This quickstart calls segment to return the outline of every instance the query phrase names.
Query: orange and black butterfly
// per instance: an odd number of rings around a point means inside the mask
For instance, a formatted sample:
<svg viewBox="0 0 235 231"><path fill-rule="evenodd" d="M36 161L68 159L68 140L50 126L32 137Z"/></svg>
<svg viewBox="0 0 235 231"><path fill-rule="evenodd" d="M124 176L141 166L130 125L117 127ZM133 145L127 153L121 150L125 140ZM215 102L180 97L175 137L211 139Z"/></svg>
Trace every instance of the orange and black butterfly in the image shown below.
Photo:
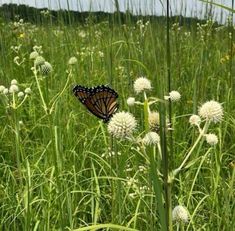
<svg viewBox="0 0 235 231"><path fill-rule="evenodd" d="M108 122L112 115L117 111L118 107L117 101L118 95L114 90L106 86L102 85L90 88L79 85L76 85L73 89L73 91L74 95L78 98L83 105L85 105L88 110L93 114L99 118L103 119L104 122Z"/></svg>

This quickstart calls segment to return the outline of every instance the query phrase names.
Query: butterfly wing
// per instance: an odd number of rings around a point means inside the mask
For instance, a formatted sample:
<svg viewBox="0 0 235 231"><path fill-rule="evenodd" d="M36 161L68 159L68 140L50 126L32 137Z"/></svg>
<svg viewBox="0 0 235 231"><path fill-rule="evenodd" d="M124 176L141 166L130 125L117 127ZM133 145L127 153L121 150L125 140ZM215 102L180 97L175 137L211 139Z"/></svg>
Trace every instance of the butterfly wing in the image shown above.
<svg viewBox="0 0 235 231"><path fill-rule="evenodd" d="M108 87L103 85L92 88L88 88L77 85L73 90L74 93L79 99L87 108L90 112L99 118L103 119L105 123L106 122L109 121L110 117L115 113L118 108L118 105L116 100L118 96L118 94L112 89Z"/></svg>

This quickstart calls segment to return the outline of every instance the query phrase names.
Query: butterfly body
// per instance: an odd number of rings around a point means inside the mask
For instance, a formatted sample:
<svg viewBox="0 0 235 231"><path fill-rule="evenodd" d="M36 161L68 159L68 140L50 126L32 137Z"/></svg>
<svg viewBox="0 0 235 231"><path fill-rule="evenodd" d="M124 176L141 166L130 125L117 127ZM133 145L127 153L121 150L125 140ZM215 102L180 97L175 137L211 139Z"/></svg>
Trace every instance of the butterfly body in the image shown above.
<svg viewBox="0 0 235 231"><path fill-rule="evenodd" d="M116 99L118 98L118 94L112 89L109 87L102 85L90 88L79 85L76 85L73 89L73 93L86 108L93 114L104 121L104 122L108 122L111 117L116 111L118 109L118 105Z"/></svg>

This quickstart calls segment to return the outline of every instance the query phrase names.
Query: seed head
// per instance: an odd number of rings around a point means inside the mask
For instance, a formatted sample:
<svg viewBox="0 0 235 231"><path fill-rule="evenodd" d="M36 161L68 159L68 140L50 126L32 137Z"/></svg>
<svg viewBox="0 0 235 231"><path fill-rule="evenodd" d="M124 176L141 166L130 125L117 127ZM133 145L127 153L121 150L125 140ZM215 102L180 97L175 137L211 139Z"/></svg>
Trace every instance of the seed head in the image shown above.
<svg viewBox="0 0 235 231"><path fill-rule="evenodd" d="M108 132L116 138L125 138L131 136L137 125L136 121L134 117L131 113L125 112L120 112L115 114L114 114L110 121L108 125Z"/></svg>
<svg viewBox="0 0 235 231"><path fill-rule="evenodd" d="M220 122L222 120L223 116L223 109L221 104L213 100L212 100L203 104L199 109L199 115L207 121L211 121L215 123Z"/></svg>
<svg viewBox="0 0 235 231"><path fill-rule="evenodd" d="M146 90L150 90L151 88L151 83L149 79L148 81L148 79L144 77L140 77L136 79L134 83L134 89L137 94L141 92Z"/></svg>
<svg viewBox="0 0 235 231"><path fill-rule="evenodd" d="M25 94L29 94L28 95L32 93L30 92L32 92L30 88L26 88L25 90Z"/></svg>
<svg viewBox="0 0 235 231"><path fill-rule="evenodd" d="M150 112L148 116L148 120L149 124L151 130L157 130L160 124L160 117L158 112Z"/></svg>
<svg viewBox="0 0 235 231"><path fill-rule="evenodd" d="M177 91L171 91L169 94L169 96L172 102L173 101L174 102L175 101L179 101L181 97L180 93Z"/></svg>

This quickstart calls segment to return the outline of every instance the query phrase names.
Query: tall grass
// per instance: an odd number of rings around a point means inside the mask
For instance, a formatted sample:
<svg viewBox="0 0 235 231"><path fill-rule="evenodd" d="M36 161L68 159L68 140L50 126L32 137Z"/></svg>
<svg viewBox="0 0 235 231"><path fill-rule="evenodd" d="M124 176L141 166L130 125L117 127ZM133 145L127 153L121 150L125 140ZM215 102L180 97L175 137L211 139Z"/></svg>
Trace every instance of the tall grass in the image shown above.
<svg viewBox="0 0 235 231"><path fill-rule="evenodd" d="M30 87L32 91L22 104L16 93L5 95L1 93L0 122L1 151L0 230L163 230L164 225L159 211L170 213L166 198L162 199L160 194L168 187L170 171L165 173L165 185L156 169L171 170L179 166L197 139L198 135L188 122L190 115L196 113L199 106L206 101L213 99L223 103L225 113L223 121L220 125L210 126L209 131L215 132L219 138L218 145L212 148L203 142L193 150L187 165L176 177L168 195L173 207L179 204L185 206L189 212L190 218L187 224L172 223L170 214L167 218L172 230L234 230L234 181L235 177L234 150L235 124L234 89L230 81L234 75L233 65L235 52L231 52L233 28L231 24L216 26L211 20L197 25L181 24L177 21L168 22L168 42L166 46L166 26L154 20L148 22L148 17L141 17L138 23L128 20L123 25L116 14L111 21L95 22L91 16L84 25L75 24L70 17L71 25L65 25L62 21L55 25L47 17L44 24L33 25L26 22L15 24L3 21L1 28L0 84L9 87L12 79L17 79L20 90ZM161 143L167 153L172 153L162 168L155 149L147 149L146 153L141 150L137 144L124 140L112 139L107 132L107 126L88 112L73 95L71 89L76 84L91 86L102 84L110 84L119 94L120 111L124 110L132 113L138 121L136 136L149 129L146 121L148 116L141 106L127 107L126 98L134 95L133 82L139 76L145 76L152 81L151 96L163 98L170 90L178 90L182 96L181 101L171 105L170 112L173 131L166 131L165 122L169 111L166 105L155 105L151 108L161 111L161 138L165 136L166 143ZM42 46L42 56L54 67L50 75L44 76L32 69L34 62L28 58L35 45ZM79 61L71 66L67 61L74 55ZM167 74L171 79L171 83L166 81ZM172 145L167 142L172 135ZM17 55L19 63L13 62ZM141 101L141 95L135 98Z"/></svg>

